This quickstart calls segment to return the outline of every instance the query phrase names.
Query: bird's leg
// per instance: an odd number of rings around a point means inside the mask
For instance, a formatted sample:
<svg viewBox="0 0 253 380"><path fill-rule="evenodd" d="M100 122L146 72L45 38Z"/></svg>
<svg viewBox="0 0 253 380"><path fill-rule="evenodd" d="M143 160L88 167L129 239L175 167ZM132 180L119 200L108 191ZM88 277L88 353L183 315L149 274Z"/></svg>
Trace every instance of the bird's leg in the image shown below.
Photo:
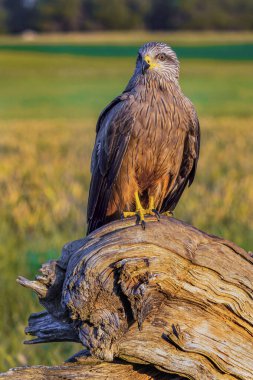
<svg viewBox="0 0 253 380"><path fill-rule="evenodd" d="M154 215L155 215L158 221L160 220L160 215L158 211L156 210L154 202L154 196L149 196L149 206L147 210L145 210L145 214Z"/></svg>
<svg viewBox="0 0 253 380"><path fill-rule="evenodd" d="M145 228L145 217L144 219L145 211L146 211L142 206L139 197L138 191L137 190L134 194L135 198L136 208L137 219L137 223L138 225L140 221L141 223L141 225L144 230Z"/></svg>
<svg viewBox="0 0 253 380"><path fill-rule="evenodd" d="M149 196L149 210L154 210L155 209L154 202L154 196Z"/></svg>
<svg viewBox="0 0 253 380"><path fill-rule="evenodd" d="M123 216L124 218L132 216L137 216L136 224L137 223L138 225L140 221L143 229L145 229L145 223L144 216L146 212L146 211L142 206L139 197L138 191L135 191L134 193L135 201L135 205L136 209L135 212L123 212Z"/></svg>

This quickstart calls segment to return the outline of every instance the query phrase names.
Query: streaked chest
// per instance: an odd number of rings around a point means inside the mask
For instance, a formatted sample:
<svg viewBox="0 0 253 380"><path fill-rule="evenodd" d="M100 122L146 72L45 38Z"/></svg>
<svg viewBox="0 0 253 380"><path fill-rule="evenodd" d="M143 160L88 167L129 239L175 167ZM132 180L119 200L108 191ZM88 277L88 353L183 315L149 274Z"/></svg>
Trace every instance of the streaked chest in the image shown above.
<svg viewBox="0 0 253 380"><path fill-rule="evenodd" d="M174 141L173 140L182 129L185 129L186 125L185 121L186 117L182 101L178 95L171 92L166 92L152 90L148 91L140 91L133 104L135 119L132 135L132 139L137 139L139 142L151 147L155 145L162 146Z"/></svg>
<svg viewBox="0 0 253 380"><path fill-rule="evenodd" d="M181 100L174 95L168 93L164 94L151 92L149 93L142 93L136 100L134 106L136 107L135 116L135 120L130 145L131 154L137 173L144 175L148 180L150 176L156 178L168 172L176 164L176 160L181 157L187 125L186 115Z"/></svg>

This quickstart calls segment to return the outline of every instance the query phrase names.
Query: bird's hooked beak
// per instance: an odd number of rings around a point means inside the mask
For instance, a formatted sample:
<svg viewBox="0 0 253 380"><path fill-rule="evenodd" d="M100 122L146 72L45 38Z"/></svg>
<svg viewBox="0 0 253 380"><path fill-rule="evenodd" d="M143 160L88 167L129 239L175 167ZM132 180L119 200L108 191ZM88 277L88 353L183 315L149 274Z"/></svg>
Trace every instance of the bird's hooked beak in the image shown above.
<svg viewBox="0 0 253 380"><path fill-rule="evenodd" d="M147 55L143 58L142 65L142 72L143 76L148 69L152 69L156 67L157 66L159 65L153 60L151 58L149 55Z"/></svg>
<svg viewBox="0 0 253 380"><path fill-rule="evenodd" d="M142 62L142 74L144 75L147 70L148 68L149 70L150 64L150 60L149 62L146 58L148 57L145 57Z"/></svg>

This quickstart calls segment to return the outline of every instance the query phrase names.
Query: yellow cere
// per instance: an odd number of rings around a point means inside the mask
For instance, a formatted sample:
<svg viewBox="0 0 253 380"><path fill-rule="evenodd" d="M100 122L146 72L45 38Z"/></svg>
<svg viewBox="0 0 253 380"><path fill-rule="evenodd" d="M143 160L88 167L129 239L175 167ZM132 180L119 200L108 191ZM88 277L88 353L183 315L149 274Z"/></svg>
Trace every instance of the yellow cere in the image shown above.
<svg viewBox="0 0 253 380"><path fill-rule="evenodd" d="M149 69L152 69L158 66L159 64L156 62L152 61L152 60L149 55L146 55L144 58L145 61L150 65Z"/></svg>

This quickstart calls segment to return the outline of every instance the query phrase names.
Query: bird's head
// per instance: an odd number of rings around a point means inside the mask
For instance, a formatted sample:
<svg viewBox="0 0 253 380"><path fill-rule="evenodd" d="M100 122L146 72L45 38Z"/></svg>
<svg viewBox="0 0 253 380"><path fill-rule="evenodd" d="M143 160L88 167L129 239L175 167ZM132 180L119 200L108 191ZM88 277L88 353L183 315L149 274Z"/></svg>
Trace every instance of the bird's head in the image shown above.
<svg viewBox="0 0 253 380"><path fill-rule="evenodd" d="M145 76L149 77L158 78L166 80L177 80L179 76L179 62L175 53L169 46L164 43L150 42L143 45L139 50L136 65L136 74Z"/></svg>

